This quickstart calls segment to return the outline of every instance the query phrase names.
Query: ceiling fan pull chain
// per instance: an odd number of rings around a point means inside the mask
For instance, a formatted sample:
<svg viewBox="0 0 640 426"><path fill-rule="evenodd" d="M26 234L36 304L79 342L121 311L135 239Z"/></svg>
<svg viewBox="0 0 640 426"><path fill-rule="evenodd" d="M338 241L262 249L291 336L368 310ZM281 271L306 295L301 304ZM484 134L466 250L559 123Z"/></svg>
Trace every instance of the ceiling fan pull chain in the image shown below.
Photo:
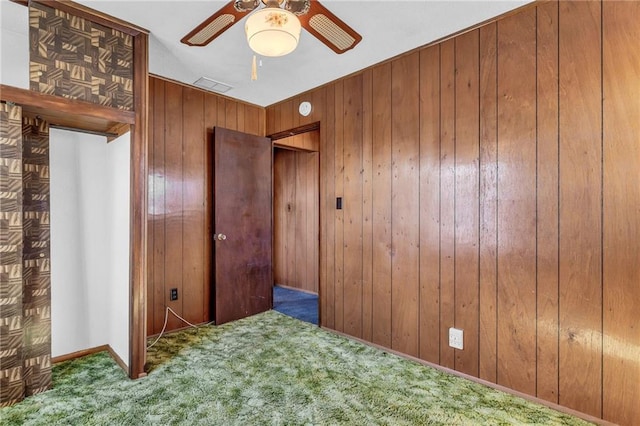
<svg viewBox="0 0 640 426"><path fill-rule="evenodd" d="M256 55L253 55L252 65L251 78L252 81L256 81L257 79L257 72L256 59Z"/></svg>

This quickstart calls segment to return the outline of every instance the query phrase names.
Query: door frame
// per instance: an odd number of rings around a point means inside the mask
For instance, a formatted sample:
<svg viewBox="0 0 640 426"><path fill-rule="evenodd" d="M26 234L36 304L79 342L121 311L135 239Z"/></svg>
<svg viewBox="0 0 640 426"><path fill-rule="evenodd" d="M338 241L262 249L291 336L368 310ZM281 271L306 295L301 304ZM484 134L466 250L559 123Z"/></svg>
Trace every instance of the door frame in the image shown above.
<svg viewBox="0 0 640 426"><path fill-rule="evenodd" d="M322 290L321 279L321 245L322 225L321 214L322 216L321 201L321 157L320 153L321 137L321 123L318 121L312 123L272 134L267 136L272 139L272 153L275 148L311 153L314 152L318 153L318 186L316 195L318 208L318 222L317 259L315 259L317 264L318 296L318 325L322 324L321 295ZM284 139L311 132L317 132L318 136L318 145L313 147L305 147L290 145L283 143ZM275 246L275 238L272 238L272 251L275 265L275 257L276 253ZM275 200L274 188L275 176L272 176L272 200ZM275 169L273 162L274 155L272 154L272 175ZM272 221L275 221L275 210L272 213ZM274 280L273 284L275 287L275 274L273 274ZM274 224L271 225L275 229Z"/></svg>

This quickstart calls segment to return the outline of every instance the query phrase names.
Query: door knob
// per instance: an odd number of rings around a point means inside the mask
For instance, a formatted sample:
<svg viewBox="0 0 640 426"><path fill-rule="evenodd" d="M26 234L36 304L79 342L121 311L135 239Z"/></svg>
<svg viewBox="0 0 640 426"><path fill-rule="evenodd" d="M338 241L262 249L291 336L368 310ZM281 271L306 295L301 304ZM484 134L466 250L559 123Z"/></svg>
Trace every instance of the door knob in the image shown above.
<svg viewBox="0 0 640 426"><path fill-rule="evenodd" d="M213 238L218 240L221 241L226 240L226 235L221 233L219 234L218 234Z"/></svg>

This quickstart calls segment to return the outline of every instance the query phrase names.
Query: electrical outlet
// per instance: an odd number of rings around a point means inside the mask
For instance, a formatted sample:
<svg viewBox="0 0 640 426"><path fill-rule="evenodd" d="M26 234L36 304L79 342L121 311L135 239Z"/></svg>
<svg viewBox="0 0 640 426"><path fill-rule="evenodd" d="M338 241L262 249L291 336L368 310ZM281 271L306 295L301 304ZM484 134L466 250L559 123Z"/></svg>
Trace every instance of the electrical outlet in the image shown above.
<svg viewBox="0 0 640 426"><path fill-rule="evenodd" d="M170 301L173 301L178 300L178 289L176 288L172 288L170 291Z"/></svg>
<svg viewBox="0 0 640 426"><path fill-rule="evenodd" d="M458 329L451 327L449 330L449 346L456 349L462 350L463 348L463 331L462 329Z"/></svg>

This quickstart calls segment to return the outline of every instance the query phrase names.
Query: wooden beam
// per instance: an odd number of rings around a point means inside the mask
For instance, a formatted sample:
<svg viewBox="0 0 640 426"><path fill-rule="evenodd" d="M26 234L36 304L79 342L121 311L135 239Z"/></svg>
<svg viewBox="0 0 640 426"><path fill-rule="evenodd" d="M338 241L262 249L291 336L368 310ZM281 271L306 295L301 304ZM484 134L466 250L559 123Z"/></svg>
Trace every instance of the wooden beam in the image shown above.
<svg viewBox="0 0 640 426"><path fill-rule="evenodd" d="M107 133L117 124L134 124L136 114L132 111L127 111L79 100L70 99L6 85L0 84L0 100L20 105L26 113L41 117L52 125L74 128L96 132Z"/></svg>
<svg viewBox="0 0 640 426"><path fill-rule="evenodd" d="M139 34L134 39L134 95L135 123L131 130L131 166L130 177L131 181L130 244L130 341L129 377L138 378L146 376L144 369L146 358L146 296L147 274L147 215L148 125L148 34Z"/></svg>
<svg viewBox="0 0 640 426"><path fill-rule="evenodd" d="M119 137L123 135L131 130L131 125L124 123L119 123L109 129L108 132L109 133L113 135L107 137L107 142L111 142Z"/></svg>

